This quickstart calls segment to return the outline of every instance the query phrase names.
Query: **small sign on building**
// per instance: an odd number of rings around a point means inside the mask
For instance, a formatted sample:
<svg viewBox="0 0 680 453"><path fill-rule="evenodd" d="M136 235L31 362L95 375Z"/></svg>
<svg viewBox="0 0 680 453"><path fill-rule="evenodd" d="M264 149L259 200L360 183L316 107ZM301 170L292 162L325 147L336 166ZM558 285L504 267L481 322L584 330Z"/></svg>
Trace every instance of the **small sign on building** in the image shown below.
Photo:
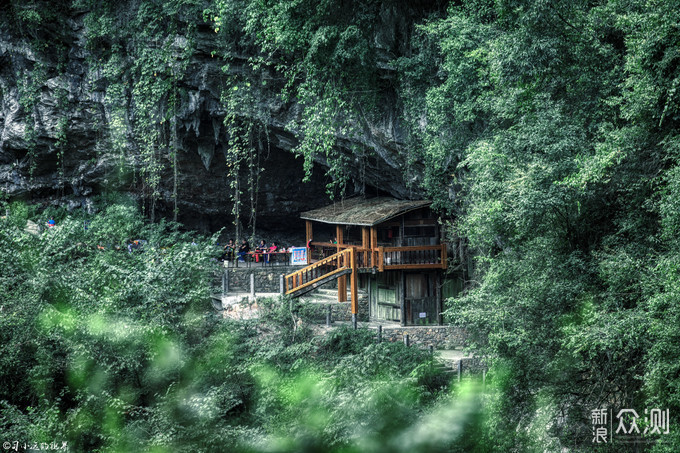
<svg viewBox="0 0 680 453"><path fill-rule="evenodd" d="M307 247L293 247L291 254L291 265L307 265Z"/></svg>
<svg viewBox="0 0 680 453"><path fill-rule="evenodd" d="M425 312L420 312L419 314L419 318L425 318L427 317L427 313Z"/></svg>

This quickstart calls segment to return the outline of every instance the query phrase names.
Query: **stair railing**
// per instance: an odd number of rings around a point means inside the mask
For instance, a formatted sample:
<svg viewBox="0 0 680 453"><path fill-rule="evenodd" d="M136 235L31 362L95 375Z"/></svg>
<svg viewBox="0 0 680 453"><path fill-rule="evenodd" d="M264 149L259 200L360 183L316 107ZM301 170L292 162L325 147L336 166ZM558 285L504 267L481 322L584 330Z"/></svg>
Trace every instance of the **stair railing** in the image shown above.
<svg viewBox="0 0 680 453"><path fill-rule="evenodd" d="M285 276L285 293L289 294L314 284L323 279L333 275L342 273L348 269L351 269L351 261L352 249L345 249L321 260L309 265L304 268Z"/></svg>

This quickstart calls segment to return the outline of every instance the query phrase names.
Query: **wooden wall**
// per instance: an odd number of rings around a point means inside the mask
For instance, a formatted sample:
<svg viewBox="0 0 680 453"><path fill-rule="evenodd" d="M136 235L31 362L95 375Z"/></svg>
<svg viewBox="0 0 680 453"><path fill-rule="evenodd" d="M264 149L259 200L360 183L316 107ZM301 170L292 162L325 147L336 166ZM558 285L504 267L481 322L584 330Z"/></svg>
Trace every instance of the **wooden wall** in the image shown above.
<svg viewBox="0 0 680 453"><path fill-rule="evenodd" d="M388 271L375 275L369 275L369 312L371 321L387 321L402 322L406 325L438 325L441 308L441 291L438 286L440 277L438 271L420 272Z"/></svg>

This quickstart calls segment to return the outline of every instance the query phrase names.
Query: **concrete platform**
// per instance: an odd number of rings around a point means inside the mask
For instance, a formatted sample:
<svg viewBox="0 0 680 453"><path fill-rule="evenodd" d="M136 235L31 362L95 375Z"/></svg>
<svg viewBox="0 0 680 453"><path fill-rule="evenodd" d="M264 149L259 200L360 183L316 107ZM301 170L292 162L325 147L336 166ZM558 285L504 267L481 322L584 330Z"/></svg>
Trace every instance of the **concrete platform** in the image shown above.
<svg viewBox="0 0 680 453"><path fill-rule="evenodd" d="M451 349L435 350L435 354L440 361L449 362L456 362L459 360L466 358L473 358L470 354L465 353L462 348L458 349Z"/></svg>
<svg viewBox="0 0 680 453"><path fill-rule="evenodd" d="M223 317L227 318L240 320L249 319L256 319L259 315L258 300L266 298L275 298L281 295L278 293L261 293L257 294L253 297L250 293L242 292L236 292L223 295L212 295L214 308L222 313Z"/></svg>

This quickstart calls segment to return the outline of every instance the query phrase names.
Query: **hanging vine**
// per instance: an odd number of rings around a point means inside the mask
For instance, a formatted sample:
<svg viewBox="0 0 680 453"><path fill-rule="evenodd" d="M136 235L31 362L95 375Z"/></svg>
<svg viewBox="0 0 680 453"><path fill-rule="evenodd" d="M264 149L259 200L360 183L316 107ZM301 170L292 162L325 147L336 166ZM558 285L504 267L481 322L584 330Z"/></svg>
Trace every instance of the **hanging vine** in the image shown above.
<svg viewBox="0 0 680 453"><path fill-rule="evenodd" d="M245 98L245 84L241 87L236 84L231 87L223 90L221 98L226 111L224 122L229 137L225 155L226 159L229 192L232 203L232 212L236 238L240 238L243 233L241 226L242 195L241 184L241 170L249 155L252 142L253 124L245 117L239 115L240 109Z"/></svg>
<svg viewBox="0 0 680 453"><path fill-rule="evenodd" d="M46 79L46 69L44 63L40 62L36 62L32 70L24 70L17 74L19 97L19 102L25 113L25 128L24 135L26 143L28 167L29 167L29 179L32 180L37 164L36 158L37 134L35 127L38 113L36 107L39 101L40 89L44 84Z"/></svg>
<svg viewBox="0 0 680 453"><path fill-rule="evenodd" d="M171 140L170 145L171 164L173 175L172 199L173 203L173 221L177 223L179 214L178 201L178 181L179 173L177 157L178 147L177 124L178 89L177 88L177 73L173 67L172 76L172 89L168 103L169 105L169 111L173 112L170 118L169 123Z"/></svg>
<svg viewBox="0 0 680 453"><path fill-rule="evenodd" d="M262 171L262 153L270 150L270 142L267 124L267 113L262 105L257 101L263 97L262 88L266 86L266 81L262 78L258 85L250 82L252 75L246 76L227 74L226 88L222 92L221 98L226 113L224 121L229 139L226 153L227 163L227 173L231 198L233 205L232 211L237 238L241 233L241 217L244 213L242 197L245 193L241 188L241 179L245 179L247 186L248 204L247 221L251 238L255 237L257 218L258 197ZM248 65L254 69L252 62ZM228 66L223 69L228 72Z"/></svg>
<svg viewBox="0 0 680 453"><path fill-rule="evenodd" d="M57 122L56 135L56 141L55 146L57 155L58 183L61 197L65 196L65 153L68 143L68 123L69 119L67 113L67 109L68 101L66 89L60 89L57 98L57 104L59 107L59 111L64 113L59 118Z"/></svg>
<svg viewBox="0 0 680 453"><path fill-rule="evenodd" d="M180 95L178 83L184 75L194 48L194 34L196 25L191 20L182 22L183 14L197 15L195 2L188 0L161 3L143 2L132 6L132 13L121 14L114 1L100 2L92 0L79 0L79 4L91 10L85 20L88 32L89 47L94 56L96 67L107 80L105 100L111 146L119 159L119 182L123 182L128 167L132 167L132 185L139 188L144 208L153 222L156 217L157 205L163 194L162 175L169 169L172 175L171 201L174 221L178 216L178 193L179 171L177 153L179 147L177 114Z"/></svg>
<svg viewBox="0 0 680 453"><path fill-rule="evenodd" d="M311 177L315 163L322 163L328 176L327 193L331 198L344 194L352 175L350 169L363 165L367 150L361 143L369 142L370 126L377 103L376 61L373 32L380 9L380 2L353 2L349 4L300 0L293 2L218 0L212 19L216 31L223 36L222 43L234 54L258 55L249 61L253 73L257 74L267 68L283 78L283 84L272 93L285 103L294 103L301 108L294 130L299 143L292 151L302 158L307 181ZM359 178L364 185L365 172L360 170Z"/></svg>
<svg viewBox="0 0 680 453"><path fill-rule="evenodd" d="M218 1L215 6L218 13L208 10L204 11L204 19L214 24L214 31L220 34L219 47L212 52L213 59L216 55L227 63L222 68L224 78L221 102L225 112L224 124L227 132L228 141L225 153L229 197L232 203L232 212L235 235L238 239L245 234L244 226L249 227L251 239L254 239L257 225L258 197L262 170L262 155L264 151L269 152L270 140L268 126L268 110L258 101L265 97L264 90L268 86L261 58L256 56L245 61L237 56L241 47L247 44L234 41L234 37L238 35L237 29L243 25L243 18L236 3L228 1ZM244 206L243 198L247 194L248 206ZM248 186L244 191L242 184Z"/></svg>

